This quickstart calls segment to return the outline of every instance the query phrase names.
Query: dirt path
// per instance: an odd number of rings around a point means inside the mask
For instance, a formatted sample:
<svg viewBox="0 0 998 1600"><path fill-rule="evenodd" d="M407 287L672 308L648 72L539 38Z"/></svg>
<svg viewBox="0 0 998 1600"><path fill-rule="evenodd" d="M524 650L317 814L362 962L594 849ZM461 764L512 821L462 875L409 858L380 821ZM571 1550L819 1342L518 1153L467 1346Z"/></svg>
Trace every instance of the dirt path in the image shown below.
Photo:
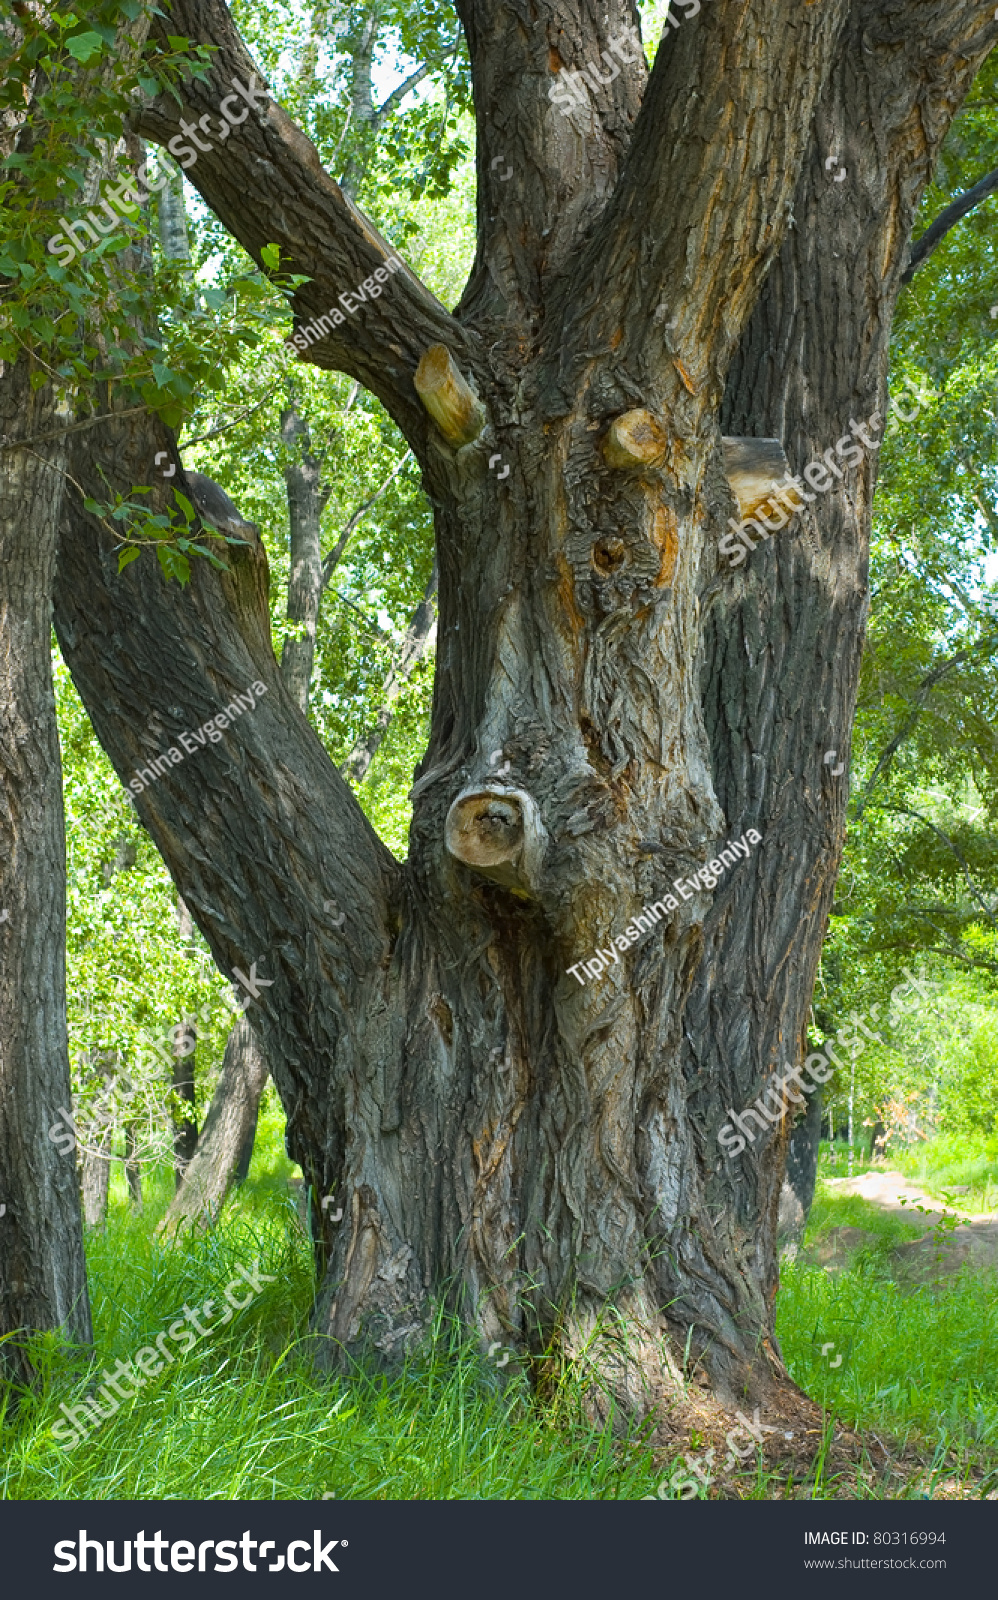
<svg viewBox="0 0 998 1600"><path fill-rule="evenodd" d="M960 1207L961 1196L955 1196L956 1205L946 1208L970 1219L951 1233L935 1234L931 1231L943 1215L944 1203L925 1194L918 1185L899 1172L873 1170L854 1178L824 1180L827 1190L834 1196L859 1196L890 1216L930 1229L919 1239L895 1245L889 1252L897 1282L914 1286L950 1277L968 1263L973 1270L998 1269L998 1221L993 1212L975 1213ZM802 1254L801 1260L832 1271L847 1268L856 1249L877 1243L878 1235L868 1230L852 1227L836 1227L823 1231ZM917 1204L926 1207L927 1216L914 1209Z"/></svg>
<svg viewBox="0 0 998 1600"><path fill-rule="evenodd" d="M934 1223L942 1213L945 1204L937 1198L926 1195L915 1181L896 1171L871 1170L855 1178L824 1179L825 1187L835 1195L857 1195L895 1216L918 1223L920 1216L913 1208L920 1203L933 1213L926 1221L927 1225ZM962 1202L964 1197L957 1193L954 1206L945 1208L976 1220L991 1221L994 1212L971 1212ZM901 1198L907 1199L908 1205L903 1207L900 1203Z"/></svg>

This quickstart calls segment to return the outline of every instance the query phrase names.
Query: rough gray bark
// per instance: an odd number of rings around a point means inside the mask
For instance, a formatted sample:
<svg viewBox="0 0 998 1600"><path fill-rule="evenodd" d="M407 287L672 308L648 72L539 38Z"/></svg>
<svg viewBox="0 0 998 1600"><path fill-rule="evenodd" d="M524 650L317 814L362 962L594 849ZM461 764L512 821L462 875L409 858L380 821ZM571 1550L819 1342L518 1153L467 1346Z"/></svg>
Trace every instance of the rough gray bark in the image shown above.
<svg viewBox="0 0 998 1600"><path fill-rule="evenodd" d="M441 619L431 739L414 784L410 858L402 869L377 840L280 679L269 642L265 556L258 545L230 553L231 576L200 568L182 595L140 560L117 581L105 542L74 506L66 519L57 604L60 639L102 741L123 776L137 763L136 712L155 699L175 730L196 726L257 674L269 690L254 712L136 801L224 971L255 958L271 980L252 1010L288 1116L288 1147L317 1193L336 1196L346 1220L319 1219L318 1261L329 1261L314 1317L322 1351L397 1353L424 1328L430 1300L446 1286L486 1338L578 1353L599 1324L626 1337L603 1367L621 1403L640 1409L673 1383L687 1337L719 1392L742 1402L788 1381L773 1336L777 1211L790 1119L734 1160L722 1161L716 1137L728 1114L759 1094L784 1053L796 1064L842 836L844 800L819 760L830 742L847 748L862 630L873 467L822 506L805 545L792 528L735 574L718 564L716 542L736 506L723 474L722 431L780 441L797 468L883 402L887 337L914 209L948 122L994 34L983 7L918 0L889 8L715 2L663 46L648 86L641 61L614 71L609 45L634 13L613 2L598 21L574 6L535 5L536 27L512 32L494 5L460 5L472 55L479 137L479 252L470 284L453 318L402 272L369 309L332 327L309 358L352 373L382 398L413 446L436 514ZM278 107L270 106L191 177L251 253L272 239L302 274L298 315L317 316L384 261L385 250ZM763 842L715 891L688 898L584 988L567 971L750 826ZM487 419L479 438L458 448L424 410L415 374L437 345ZM174 0L171 26L220 46L219 71L253 70L219 0ZM601 449L612 424L637 408L652 414L667 443L659 464L611 466ZM106 427L76 471L130 473L156 441L127 421ZM582 111L563 118L544 92L559 70L602 58L609 68ZM832 190L823 164L834 144L856 179ZM495 156L524 176L493 204ZM155 107L142 129L161 138L170 125ZM497 450L511 469L501 483L487 465Z"/></svg>
<svg viewBox="0 0 998 1600"><path fill-rule="evenodd" d="M833 779L821 756L831 746L847 761L868 600L868 550L877 455L867 453L848 492L826 495L726 581L705 621L704 700L717 796L734 830L755 825L770 844L718 892L705 925L704 954L686 1010L684 1071L700 1154L694 1183L679 1190L679 1208L711 1201L707 1234L678 1219L677 1271L665 1280L681 1294L677 1314L697 1327L692 1347L711 1336L736 1349L735 1309L756 1325L763 1324L779 1283L772 1231L778 1208L790 1119L741 1155L722 1188L711 1173L718 1106L741 1108L754 1099L781 1058L796 1061L804 1055L808 1008L840 858L848 778ZM994 38L993 12L981 4L922 3L884 8L873 0L853 5L832 72L816 107L811 148L793 199L794 229L788 234L732 363L720 417L725 433L781 437L795 472L822 455L857 420L885 410L890 328L914 216L949 123ZM736 1296L717 1277L717 1257L740 1262ZM823 163L836 152L848 178L836 184Z"/></svg>
<svg viewBox="0 0 998 1600"><path fill-rule="evenodd" d="M22 1330L61 1330L81 1344L92 1340L75 1155L47 1137L61 1107L71 1107L65 995L65 842L60 755L51 673L51 618L59 514L63 498L66 440L56 440L32 447L0 451L0 962L0 1197L6 1209L0 1220L0 1356L9 1374L27 1382L31 1367L13 1335ZM24 356L0 375L0 433L8 440L55 432L68 419L47 388L30 392L30 361Z"/></svg>
<svg viewBox="0 0 998 1600"><path fill-rule="evenodd" d="M267 1059L245 1017L236 1023L227 1041L222 1071L196 1150L187 1169L183 1184L171 1203L160 1228L171 1232L187 1221L202 1228L217 1221L230 1188L236 1177L239 1158L255 1130L259 1103L268 1075Z"/></svg>

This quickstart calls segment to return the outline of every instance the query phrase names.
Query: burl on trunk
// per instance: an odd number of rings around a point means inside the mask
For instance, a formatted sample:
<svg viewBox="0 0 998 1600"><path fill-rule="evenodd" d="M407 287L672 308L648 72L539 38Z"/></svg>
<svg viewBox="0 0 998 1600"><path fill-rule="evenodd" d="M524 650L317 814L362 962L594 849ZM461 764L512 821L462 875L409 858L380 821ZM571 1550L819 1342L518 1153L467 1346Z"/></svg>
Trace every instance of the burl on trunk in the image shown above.
<svg viewBox="0 0 998 1600"><path fill-rule="evenodd" d="M251 1013L288 1115L288 1147L326 1207L314 1331L328 1357L367 1350L390 1360L424 1330L433 1298L447 1293L487 1340L580 1354L603 1329L601 1368L628 1406L652 1402L690 1350L723 1395L759 1395L786 1377L773 1334L776 1214L791 1118L730 1159L717 1144L720 1127L801 1055L806 1011L841 843L844 797L820 763L822 749L847 746L861 639L874 457L865 458L848 485L732 571L718 555L718 538L765 493L786 457L796 471L884 400L889 324L916 202L947 124L989 43L983 7L914 3L889 17L859 0L717 0L667 39L648 78L629 6L535 5L530 30L490 0L460 0L473 69L478 130L479 254L461 305L450 316L408 271L387 271L388 247L322 169L313 148L272 99L190 174L207 202L253 255L276 240L283 265L308 276L294 303L310 361L359 377L389 408L417 455L436 517L441 599L431 736L414 782L410 858L398 864L374 834L283 683L272 656L263 546L234 552L230 576L199 566L187 591L164 585L144 557L118 578L106 539L73 503L65 519L57 604L60 640L102 740L125 780L148 758L139 735L154 704L174 742L259 678L269 691L215 743L141 791L136 803L224 971L256 963L265 980ZM142 482L168 435L131 419L107 427L73 466L81 481ZM174 0L169 27L216 46L215 81L255 71L221 0ZM831 191L822 163L861 121L874 125L847 160L851 182ZM574 110L550 97L560 71L606 63ZM176 113L154 104L142 114L145 135L165 140ZM188 87L195 116L212 108L213 82Z"/></svg>

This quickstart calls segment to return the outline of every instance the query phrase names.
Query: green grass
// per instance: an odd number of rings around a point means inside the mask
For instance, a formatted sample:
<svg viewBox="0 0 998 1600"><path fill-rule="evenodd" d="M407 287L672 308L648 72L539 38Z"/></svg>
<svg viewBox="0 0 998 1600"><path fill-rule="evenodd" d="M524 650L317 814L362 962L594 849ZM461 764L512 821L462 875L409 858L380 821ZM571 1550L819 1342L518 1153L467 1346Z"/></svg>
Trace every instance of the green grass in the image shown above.
<svg viewBox="0 0 998 1600"><path fill-rule="evenodd" d="M960 1133L941 1136L900 1155L892 1164L905 1174L919 1181L929 1193L941 1196L944 1191L966 1186L968 1192L961 1200L975 1210L987 1211L998 1207L998 1137Z"/></svg>
<svg viewBox="0 0 998 1600"><path fill-rule="evenodd" d="M991 1491L998 1481L998 1299L994 1274L962 1271L940 1287L926 1286L901 1294L891 1277L890 1249L897 1243L925 1235L926 1226L907 1224L857 1197L839 1197L819 1184L805 1239L805 1248L831 1227L861 1227L876 1236L851 1258L849 1271L833 1272L797 1261L781 1265L781 1288L777 1303L777 1330L785 1360L797 1384L854 1428L914 1443L948 1474L984 1476ZM829 1364L842 1352L842 1366L833 1370ZM830 1342L835 1346L822 1357L821 1346Z"/></svg>
<svg viewBox="0 0 998 1600"><path fill-rule="evenodd" d="M434 1338L391 1380L360 1373L348 1380L316 1376L303 1345L312 1293L309 1247L287 1193L287 1177L296 1171L280 1150L279 1114L262 1121L250 1177L212 1234L171 1249L156 1242L152 1232L170 1197L169 1174L158 1174L141 1217L131 1216L120 1182L115 1182L107 1229L87 1238L99 1370L131 1356L184 1311L218 1295L239 1264L257 1260L277 1279L225 1327L179 1358L71 1451L51 1437L61 1400L72 1406L87 1390L53 1340L39 1341L47 1379L38 1394L23 1396L19 1415L6 1419L0 1497L19 1499L243 1499L400 1498L635 1498L652 1492L660 1476L647 1449L623 1446L571 1414L568 1395L543 1412L532 1404L522 1375L504 1382L463 1334L441 1318Z"/></svg>
<svg viewBox="0 0 998 1600"><path fill-rule="evenodd" d="M116 1174L107 1229L89 1236L88 1251L99 1371L147 1344L188 1306L199 1306L256 1257L276 1280L224 1327L167 1368L70 1452L51 1436L61 1400L72 1406L87 1384L54 1339L36 1342L45 1381L5 1417L0 1497L16 1499L297 1499L638 1498L651 1494L669 1473L638 1436L624 1442L587 1423L570 1373L543 1408L532 1399L524 1376L501 1377L451 1321L440 1318L434 1336L391 1380L358 1371L348 1379L316 1375L304 1344L312 1291L310 1252L286 1186L294 1170L283 1152L281 1111L268 1101L250 1177L213 1233L167 1248L153 1237L173 1185L167 1172L147 1178L146 1212L133 1216ZM955 1450L961 1471L994 1472L998 1464L998 1317L992 1279L963 1277L941 1292L924 1290L901 1296L887 1276L890 1243L919 1230L883 1217L867 1203L819 1192L808 1235L845 1223L868 1228L879 1242L840 1275L797 1264L783 1267L777 1326L790 1371L801 1387L852 1426L919 1442L927 1460ZM760 1465L744 1475L739 1493L760 1500L782 1492L777 1477ZM836 1372L820 1357L820 1344L829 1341L847 1354ZM836 1498L845 1488L819 1476L815 1498Z"/></svg>

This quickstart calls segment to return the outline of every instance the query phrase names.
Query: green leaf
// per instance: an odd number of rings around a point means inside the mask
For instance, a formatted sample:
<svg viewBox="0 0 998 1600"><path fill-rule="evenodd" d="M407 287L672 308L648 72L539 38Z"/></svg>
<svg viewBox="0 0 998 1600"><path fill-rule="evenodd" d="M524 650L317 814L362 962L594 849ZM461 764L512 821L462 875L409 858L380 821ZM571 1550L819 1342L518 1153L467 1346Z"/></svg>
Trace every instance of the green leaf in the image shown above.
<svg viewBox="0 0 998 1600"><path fill-rule="evenodd" d="M159 545L156 550L158 560L167 579L176 578L183 588L189 580L190 572L189 562L184 555L169 546Z"/></svg>
<svg viewBox="0 0 998 1600"><path fill-rule="evenodd" d="M100 54L103 47L103 41L100 35L93 32L72 36L66 42L66 48L73 57L83 64L87 64L92 58Z"/></svg>
<svg viewBox="0 0 998 1600"><path fill-rule="evenodd" d="M119 552L118 565L118 570L119 576L123 569L139 557L140 552L138 548L134 546L129 546Z"/></svg>
<svg viewBox="0 0 998 1600"><path fill-rule="evenodd" d="M279 270L280 260L280 250L277 244L271 243L262 248L260 254L265 265L275 271Z"/></svg>

